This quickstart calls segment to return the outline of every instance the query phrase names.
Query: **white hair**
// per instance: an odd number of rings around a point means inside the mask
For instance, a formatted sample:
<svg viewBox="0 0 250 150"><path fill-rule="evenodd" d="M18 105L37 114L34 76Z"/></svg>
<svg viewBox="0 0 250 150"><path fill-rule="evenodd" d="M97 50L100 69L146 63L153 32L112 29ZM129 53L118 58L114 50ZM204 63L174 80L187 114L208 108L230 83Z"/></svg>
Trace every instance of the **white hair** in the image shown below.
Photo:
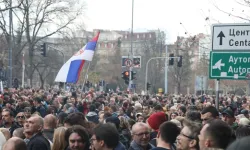
<svg viewBox="0 0 250 150"><path fill-rule="evenodd" d="M250 125L250 123L249 119L245 118L240 118L239 123L239 125L245 125L243 126Z"/></svg>

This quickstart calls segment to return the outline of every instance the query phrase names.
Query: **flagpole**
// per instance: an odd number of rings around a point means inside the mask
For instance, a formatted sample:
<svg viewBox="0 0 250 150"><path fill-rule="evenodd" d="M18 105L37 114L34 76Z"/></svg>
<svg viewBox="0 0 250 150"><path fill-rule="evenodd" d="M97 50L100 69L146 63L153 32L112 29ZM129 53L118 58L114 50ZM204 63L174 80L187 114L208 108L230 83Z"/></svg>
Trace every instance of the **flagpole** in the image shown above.
<svg viewBox="0 0 250 150"><path fill-rule="evenodd" d="M22 88L24 88L24 77L25 73L24 75L25 71L25 63L24 58L24 54L23 52L22 59Z"/></svg>
<svg viewBox="0 0 250 150"><path fill-rule="evenodd" d="M88 73L91 62L89 60L88 62L88 66L85 74L83 83L82 87L82 91L83 91L84 85L86 81L86 77L88 76Z"/></svg>

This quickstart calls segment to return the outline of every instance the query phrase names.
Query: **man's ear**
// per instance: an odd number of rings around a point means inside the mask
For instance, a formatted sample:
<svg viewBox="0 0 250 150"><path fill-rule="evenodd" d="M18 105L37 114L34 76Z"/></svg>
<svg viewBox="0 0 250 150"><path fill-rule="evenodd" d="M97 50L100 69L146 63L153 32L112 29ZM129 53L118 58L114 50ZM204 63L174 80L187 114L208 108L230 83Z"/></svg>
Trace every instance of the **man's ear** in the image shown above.
<svg viewBox="0 0 250 150"><path fill-rule="evenodd" d="M43 130L43 126L39 126L38 130L41 131Z"/></svg>
<svg viewBox="0 0 250 150"><path fill-rule="evenodd" d="M194 145L198 144L197 141L197 140L193 139L195 140L191 140L189 143L189 147L191 148L196 146Z"/></svg>
<svg viewBox="0 0 250 150"><path fill-rule="evenodd" d="M103 148L105 144L103 139L102 141L101 139L100 144Z"/></svg>
<svg viewBox="0 0 250 150"><path fill-rule="evenodd" d="M210 147L211 145L211 141L208 139L206 139L205 141L205 145L204 143L205 147Z"/></svg>

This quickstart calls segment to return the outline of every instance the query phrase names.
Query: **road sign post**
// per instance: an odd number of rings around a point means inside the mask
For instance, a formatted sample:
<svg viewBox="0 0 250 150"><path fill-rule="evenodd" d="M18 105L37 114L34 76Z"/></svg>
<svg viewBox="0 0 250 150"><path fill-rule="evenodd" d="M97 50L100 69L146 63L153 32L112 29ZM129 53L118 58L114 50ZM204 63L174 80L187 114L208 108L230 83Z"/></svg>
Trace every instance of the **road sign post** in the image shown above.
<svg viewBox="0 0 250 150"><path fill-rule="evenodd" d="M237 52L233 51L228 52L216 51L211 51L210 53L210 57L209 74L211 79L227 79L236 80L240 79L244 80L248 79L246 77L249 72L250 74L250 52L239 51Z"/></svg>
<svg viewBox="0 0 250 150"><path fill-rule="evenodd" d="M250 73L250 23L243 23L241 24L214 24L212 27L212 52L210 52L210 58L209 73L210 79L216 79L216 108L219 109L219 89L220 79L226 79L237 80L241 79L246 80L248 76L246 75Z"/></svg>

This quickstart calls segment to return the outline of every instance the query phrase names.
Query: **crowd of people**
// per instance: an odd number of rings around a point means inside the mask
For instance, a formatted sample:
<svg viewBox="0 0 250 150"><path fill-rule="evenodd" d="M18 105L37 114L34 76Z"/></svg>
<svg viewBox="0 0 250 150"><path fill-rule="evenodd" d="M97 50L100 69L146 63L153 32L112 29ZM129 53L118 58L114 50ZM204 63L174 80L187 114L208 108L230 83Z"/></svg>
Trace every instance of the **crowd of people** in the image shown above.
<svg viewBox="0 0 250 150"><path fill-rule="evenodd" d="M146 95L130 94L126 92L108 93L95 91L91 88L89 92L84 93L79 91L71 92L67 92L54 89L47 90L39 89L12 89L4 88L4 90L0 95L0 132L0 149L5 150L112 150L213 150L248 150L250 146L250 128L249 113L250 99L245 96L224 95L219 98L219 109L215 109L215 97L207 95L198 96L186 95Z"/></svg>

